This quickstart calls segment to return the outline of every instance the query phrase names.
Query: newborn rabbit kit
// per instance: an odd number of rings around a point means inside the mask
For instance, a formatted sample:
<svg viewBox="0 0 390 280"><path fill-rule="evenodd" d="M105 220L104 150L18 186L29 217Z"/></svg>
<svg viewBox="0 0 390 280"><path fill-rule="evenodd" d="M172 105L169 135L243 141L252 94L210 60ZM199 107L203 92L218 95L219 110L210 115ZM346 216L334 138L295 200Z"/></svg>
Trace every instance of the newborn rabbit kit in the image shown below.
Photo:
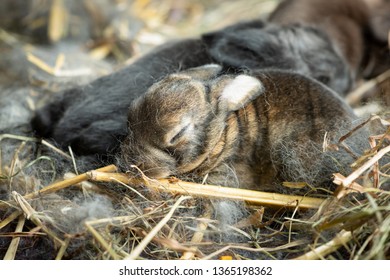
<svg viewBox="0 0 390 280"><path fill-rule="evenodd" d="M48 79L55 90L47 90L46 80L31 80L32 71L23 72L25 63L44 73L36 77L49 77L48 66L53 74L64 73L73 57L69 53L55 54L47 62L44 55L55 41L43 46L18 45L18 51L26 57L20 65L10 58L0 57L0 72L7 74L0 81L1 104L7 107L0 114L3 119L23 107L20 121L7 120L0 123L0 258L9 259L243 259L389 259L389 224L389 124L386 113L379 116L362 115L351 107L347 100L360 95L354 90L377 82L370 91L377 97L386 96L387 91L377 92L382 80L390 81L387 42L386 0L356 0L212 1L205 3L186 1L121 1L99 0L94 8L87 5L95 1L63 1L72 19L73 4L85 6L82 12L98 22L94 30L81 30L72 40L88 39L77 46L86 58L112 50L111 55L102 60L92 59L93 73L100 74L100 62L111 71L85 84L80 76L64 87ZM113 63L119 42L126 42L126 60L131 52L134 56L127 62ZM0 30L0 46L14 42ZM150 49L149 42L165 36L170 38ZM367 93L353 104L361 110L359 101L370 99ZM328 243L335 244L333 251L321 251ZM11 7L16 0L4 0L4 5ZM26 20L35 19L34 9ZM98 28L113 20L103 31ZM23 11L36 6L33 1ZM32 32L14 29L24 35ZM381 74L375 81L364 81ZM87 16L80 23L91 22ZM81 67L88 66L76 58ZM98 10L109 4L107 11Z"/></svg>
<svg viewBox="0 0 390 280"><path fill-rule="evenodd" d="M148 176L155 178L174 176L202 182L207 177L207 183L262 190L276 190L272 187L284 181L303 182L318 186L324 184L329 186L333 174L354 161L347 152L323 152L323 141L333 141L344 131L351 129L356 118L352 111L335 92L312 79L294 72L278 70L253 71L250 75L244 74L221 74L221 67L217 65L207 65L168 76L150 88L145 95L141 96L131 104L128 116L129 134L121 146L121 155L125 167L136 165ZM361 152L363 140L356 137L350 147L357 152Z"/></svg>

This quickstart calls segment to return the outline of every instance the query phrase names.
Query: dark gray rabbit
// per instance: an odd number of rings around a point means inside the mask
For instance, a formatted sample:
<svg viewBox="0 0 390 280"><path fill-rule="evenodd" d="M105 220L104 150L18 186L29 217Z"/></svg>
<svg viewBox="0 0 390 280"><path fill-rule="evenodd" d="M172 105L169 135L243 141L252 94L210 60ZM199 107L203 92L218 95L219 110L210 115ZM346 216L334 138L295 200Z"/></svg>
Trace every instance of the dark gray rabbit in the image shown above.
<svg viewBox="0 0 390 280"><path fill-rule="evenodd" d="M324 152L323 142L327 140L333 141L342 130L350 128L355 117L352 111L336 93L311 78L289 71L274 70L256 71L250 74L223 74L219 65L207 65L176 74L172 74L152 86L147 92L132 103L128 115L129 134L121 145L121 161L123 169L131 169L130 165L136 165L148 176L155 178L163 178L171 175L201 181L205 178L207 182L231 186L242 186L246 188L265 189L275 182L285 181L304 182L315 184L330 183L333 172L349 167L347 163L353 159L346 153L330 151Z"/></svg>
<svg viewBox="0 0 390 280"><path fill-rule="evenodd" d="M210 55L227 69L280 69L293 70L299 73L313 78L328 86L339 94L344 95L350 90L353 84L351 72L345 60L326 34L316 28L307 26L302 26L297 24L288 26L281 26L270 24L261 29L257 28L248 28L240 30L224 30L210 33L203 35L203 39L206 43L209 49Z"/></svg>

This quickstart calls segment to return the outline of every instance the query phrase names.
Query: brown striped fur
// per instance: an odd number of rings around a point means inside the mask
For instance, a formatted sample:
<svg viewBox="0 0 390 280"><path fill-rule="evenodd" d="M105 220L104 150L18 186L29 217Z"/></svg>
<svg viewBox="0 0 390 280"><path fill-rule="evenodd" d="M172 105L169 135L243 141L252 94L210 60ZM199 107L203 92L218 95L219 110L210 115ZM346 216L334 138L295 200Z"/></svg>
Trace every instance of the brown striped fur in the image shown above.
<svg viewBox="0 0 390 280"><path fill-rule="evenodd" d="M335 93L314 80L293 72L279 71L261 71L247 75L219 75L219 66L205 66L169 76L151 87L146 94L133 102L128 115L129 135L121 145L122 161L127 170L133 163L143 170L147 176L158 178L171 176L188 177L201 182L207 174L207 182L231 186L240 186L257 189L265 189L274 182L286 181L306 181L312 184L318 184L330 181L332 173L345 166L349 156L343 153L339 156L330 152L323 152L322 147L325 135L333 139L342 127L347 129L355 118L350 108ZM337 168L335 162L341 163Z"/></svg>

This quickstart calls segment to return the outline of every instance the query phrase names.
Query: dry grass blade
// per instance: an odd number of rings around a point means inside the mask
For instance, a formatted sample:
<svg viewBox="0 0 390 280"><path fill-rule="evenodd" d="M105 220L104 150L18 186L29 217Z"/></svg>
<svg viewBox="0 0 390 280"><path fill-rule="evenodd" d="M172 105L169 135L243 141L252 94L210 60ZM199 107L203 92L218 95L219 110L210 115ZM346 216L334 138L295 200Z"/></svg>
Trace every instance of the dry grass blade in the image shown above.
<svg viewBox="0 0 390 280"><path fill-rule="evenodd" d="M115 252L115 251L112 247L104 238L100 233L87 222L86 221L85 225L88 230L92 235L98 242L110 255L114 260L118 260L122 258Z"/></svg>
<svg viewBox="0 0 390 280"><path fill-rule="evenodd" d="M10 223L22 214L22 212L18 210L15 211L10 215L6 218L0 222L0 229L4 228L4 227Z"/></svg>
<svg viewBox="0 0 390 280"><path fill-rule="evenodd" d="M212 198L227 199L242 200L250 203L278 207L289 207L294 208L298 206L301 209L316 209L325 201L324 199L275 193L270 193L250 190L225 187L210 185L206 185L183 181L166 179L154 180L142 179L144 180L139 180L131 178L124 174L116 173L108 173L92 171L87 173L91 180L100 181L112 181L116 180L128 184L142 184L149 188L159 191L177 193L177 194L190 195Z"/></svg>
<svg viewBox="0 0 390 280"><path fill-rule="evenodd" d="M170 219L177 208L183 201L192 198L187 196L181 196L176 202L168 213L149 233L134 249L131 253L126 259L131 260L133 260L139 257L139 256L146 247L152 240L162 228Z"/></svg>
<svg viewBox="0 0 390 280"><path fill-rule="evenodd" d="M42 139L41 141L41 145L42 144L48 147L64 157L68 159L72 159L72 157L56 147L45 140Z"/></svg>
<svg viewBox="0 0 390 280"><path fill-rule="evenodd" d="M20 239L20 237L16 237L12 239L12 240L4 257L4 260L12 260L15 258L16 252L17 252ZM19 216L18 224L17 225L15 231L15 233L19 233L22 232L24 225L25 221L25 217L23 216Z"/></svg>
<svg viewBox="0 0 390 280"><path fill-rule="evenodd" d="M60 71L60 70L63 66L65 62L65 55L62 53L61 53L57 56L54 68L55 73L56 72Z"/></svg>
<svg viewBox="0 0 390 280"><path fill-rule="evenodd" d="M51 230L42 222L38 215L38 214L24 198L24 197L19 194L13 191L12 195L14 199L22 210L27 218L27 219L31 220L34 224L41 228L49 237L53 239L54 243L58 246L64 246L64 241L63 241Z"/></svg>
<svg viewBox="0 0 390 280"><path fill-rule="evenodd" d="M87 190L88 191L99 192L100 188L96 185L91 182L87 181L83 181L74 185L80 187L83 191ZM79 176L75 174L70 172L68 172L64 174L63 178L66 179L75 178L73 177Z"/></svg>
<svg viewBox="0 0 390 280"><path fill-rule="evenodd" d="M296 258L294 259L299 260L310 260L323 259L329 254L334 252L339 248L348 242L352 239L352 233L349 231L345 231L343 230L333 239L325 244L318 247L307 253Z"/></svg>
<svg viewBox="0 0 390 280"><path fill-rule="evenodd" d="M63 0L54 0L51 7L48 28L48 36L52 42L56 42L60 40L64 35L66 30L66 28L68 25L68 17L66 8L65 8Z"/></svg>
<svg viewBox="0 0 390 280"><path fill-rule="evenodd" d="M152 241L159 244L164 247L168 248L176 252L179 252L190 253L194 254L199 253L197 248L195 247L188 247L184 245L183 245L176 240L175 239L161 238L160 238L156 236L154 237L153 237Z"/></svg>
<svg viewBox="0 0 390 280"><path fill-rule="evenodd" d="M291 248L301 245L305 242L301 241L295 241L281 246L280 246L269 248L254 248L242 246L229 245L224 247L219 250L216 251L209 255L202 258L201 260L207 260L212 259L222 253L230 249L238 249L245 250L253 252L270 252L288 249Z"/></svg>
<svg viewBox="0 0 390 280"><path fill-rule="evenodd" d="M348 187L360 176L368 169L371 167L379 160L385 155L390 152L390 146L388 146L380 150L370 159L360 167L343 180L342 180L341 184L345 187Z"/></svg>
<svg viewBox="0 0 390 280"><path fill-rule="evenodd" d="M129 215L127 216L123 216L108 218L101 219L92 221L87 221L88 225L92 226L96 226L110 223L110 224L123 223L134 220L138 217L134 215Z"/></svg>
<svg viewBox="0 0 390 280"><path fill-rule="evenodd" d="M204 233L208 226L208 224L207 220L211 218L213 211L211 204L208 204L202 217L201 216L202 220L198 222L197 230L194 234L191 240L191 243L199 243L203 240ZM195 255L193 252L185 252L180 259L185 260L193 259ZM190 247L195 250L197 248L195 247Z"/></svg>
<svg viewBox="0 0 390 280"><path fill-rule="evenodd" d="M364 193L364 192L368 191L367 189L355 182L354 182L346 188L343 184L343 181L347 178L345 177L339 173L333 174L334 176L334 180L333 182L341 187L337 188L334 194L335 194L336 198L340 199L349 193L354 192Z"/></svg>
<svg viewBox="0 0 390 280"><path fill-rule="evenodd" d="M23 196L24 199L30 199L35 198L42 195L53 193L60 190L87 180L89 179L89 177L86 172L82 174L59 182L57 182L45 187L38 191ZM108 165L108 166L97 169L98 170L102 172L111 172L117 170L116 166L114 165ZM10 202L0 202L0 209L8 207Z"/></svg>
<svg viewBox="0 0 390 280"><path fill-rule="evenodd" d="M27 141L35 142L39 142L39 139L31 137L19 136L20 135L6 134L0 134L0 143L5 139L11 139L23 141L29 142ZM2 154L2 150L0 147L0 176L1 176L3 171Z"/></svg>
<svg viewBox="0 0 390 280"><path fill-rule="evenodd" d="M390 70L387 70L387 71L383 73L377 77L368 81L364 82L361 86L357 88L346 96L346 101L351 105L355 105L360 102L363 96L371 89L388 79L390 79Z"/></svg>
<svg viewBox="0 0 390 280"><path fill-rule="evenodd" d="M71 239L67 238L62 245L59 250L55 259L56 260L60 260L62 259L69 244L70 240Z"/></svg>
<svg viewBox="0 0 390 280"><path fill-rule="evenodd" d="M379 226L377 230L373 233L372 237L372 248L369 252L365 259L386 259L385 251L386 245L389 250L389 246L388 242L390 235L390 216L388 216Z"/></svg>
<svg viewBox="0 0 390 280"><path fill-rule="evenodd" d="M99 46L90 51L90 53L89 53L91 57L97 60L101 60L108 56L112 50L113 46L111 45L113 44L107 43Z"/></svg>
<svg viewBox="0 0 390 280"><path fill-rule="evenodd" d="M47 63L42 60L31 53L27 53L27 58L29 62L30 62L42 70L48 73L49 74L54 76L55 74L55 69L47 64Z"/></svg>
<svg viewBox="0 0 390 280"><path fill-rule="evenodd" d="M336 192L325 190L331 197L323 199L184 182L177 179L152 180L138 170L141 176L134 178L118 173L113 165L82 174L58 174L57 170L76 171L86 163L70 151L64 151L43 139L0 133L0 258L9 259L27 258L74 259L223 259L285 259L295 257L302 259L390 259L390 194L389 190L390 166L389 160L390 120L374 115L345 133L336 143L330 143L331 135L324 135L323 150L345 149L356 161L351 167L355 172L335 174ZM3 103L20 117L21 126L4 128L11 133L30 133L24 128L32 114L52 98L53 93L90 82L97 77L123 67L126 59L128 63L133 62L155 46L174 38L193 37L250 18L263 18L278 4L277 0L182 1L170 0L87 0L77 1L55 0L35 0L15 11L15 15L23 11L24 16L15 25L25 26L26 30L14 30L24 35L14 35L0 29L0 41L3 52L0 63L4 73L0 87L5 88ZM389 70L370 81L357 81L358 87L346 97L360 116L373 112L387 116ZM372 131L378 129L377 134L368 138L371 149L363 153L352 144L362 131ZM301 192L313 187L303 182L283 182L284 193ZM373 96L378 100L362 107L359 103ZM0 122L0 127L14 123L6 119ZM15 19L10 13L2 20ZM30 117L24 114L19 108L27 109ZM12 85L12 95L8 93L8 85ZM41 188L42 182L53 182ZM187 195L195 198L184 201ZM35 149L43 144L45 149ZM5 0L10 3L23 1Z"/></svg>
<svg viewBox="0 0 390 280"><path fill-rule="evenodd" d="M262 224L264 212L265 208L264 207L260 207L262 208L256 210L253 214L246 218L240 221L236 224L235 223L234 227L239 228L244 228L252 226L261 226Z"/></svg>
<svg viewBox="0 0 390 280"><path fill-rule="evenodd" d="M40 140L36 138L23 136L16 135L10 134L1 134L0 137L0 142L4 139L13 139L22 141L26 141L39 142Z"/></svg>

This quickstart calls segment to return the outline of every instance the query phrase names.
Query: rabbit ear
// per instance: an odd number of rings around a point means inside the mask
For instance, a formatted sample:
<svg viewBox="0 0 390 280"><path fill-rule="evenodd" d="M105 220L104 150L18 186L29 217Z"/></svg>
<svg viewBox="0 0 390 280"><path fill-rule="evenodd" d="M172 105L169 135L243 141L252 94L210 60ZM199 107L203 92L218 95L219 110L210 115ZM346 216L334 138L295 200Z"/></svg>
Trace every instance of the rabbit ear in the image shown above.
<svg viewBox="0 0 390 280"><path fill-rule="evenodd" d="M221 72L222 68L220 65L214 64L207 64L202 66L191 68L187 70L180 72L180 75L185 75L197 80L207 80L211 79L215 77Z"/></svg>
<svg viewBox="0 0 390 280"><path fill-rule="evenodd" d="M225 87L220 94L219 101L223 103L227 106L227 111L235 111L240 109L246 105L249 102L253 100L263 93L264 87L262 83L257 79L253 77L246 75L239 75L229 82Z"/></svg>

